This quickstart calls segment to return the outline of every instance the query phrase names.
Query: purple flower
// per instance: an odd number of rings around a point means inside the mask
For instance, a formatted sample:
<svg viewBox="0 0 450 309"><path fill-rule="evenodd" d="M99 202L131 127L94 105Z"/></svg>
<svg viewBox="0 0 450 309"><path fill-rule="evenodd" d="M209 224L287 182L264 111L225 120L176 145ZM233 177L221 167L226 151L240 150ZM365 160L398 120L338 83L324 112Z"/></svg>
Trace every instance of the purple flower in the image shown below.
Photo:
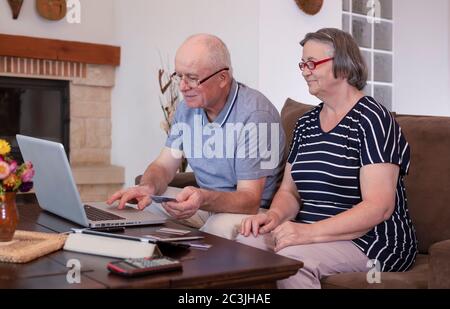
<svg viewBox="0 0 450 309"><path fill-rule="evenodd" d="M20 185L19 190L19 191L24 192L28 192L32 189L33 185L33 182L24 182Z"/></svg>

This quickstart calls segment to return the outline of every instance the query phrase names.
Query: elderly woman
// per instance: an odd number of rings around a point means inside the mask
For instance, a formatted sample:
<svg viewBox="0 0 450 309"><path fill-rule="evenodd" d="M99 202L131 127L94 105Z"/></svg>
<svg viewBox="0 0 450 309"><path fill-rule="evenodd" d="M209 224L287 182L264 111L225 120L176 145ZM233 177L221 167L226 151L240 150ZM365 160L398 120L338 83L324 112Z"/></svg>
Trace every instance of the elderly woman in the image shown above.
<svg viewBox="0 0 450 309"><path fill-rule="evenodd" d="M279 254L303 261L305 265L297 274L279 282L278 286L284 288L320 288L320 278L338 273L367 271L374 266L383 271L406 271L414 262L417 251L415 232L408 213L404 179L409 167L409 146L398 124L386 108L361 91L366 86L367 70L357 45L350 35L338 29L325 28L307 35L300 43L303 48L303 56L299 66L311 94L323 101L297 121L282 183L268 211L243 220L238 241L267 250L272 249Z"/></svg>

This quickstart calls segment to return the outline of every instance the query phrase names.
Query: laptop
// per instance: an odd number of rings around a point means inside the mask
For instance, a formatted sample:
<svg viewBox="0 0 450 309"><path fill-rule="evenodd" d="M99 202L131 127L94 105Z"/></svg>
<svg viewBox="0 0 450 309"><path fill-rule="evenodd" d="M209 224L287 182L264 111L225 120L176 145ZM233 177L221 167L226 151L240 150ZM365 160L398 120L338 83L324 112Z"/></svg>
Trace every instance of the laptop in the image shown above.
<svg viewBox="0 0 450 309"><path fill-rule="evenodd" d="M73 178L72 172L64 149L63 145L59 143L21 135L16 135L17 140L24 160L32 162L35 169L34 184L34 188L39 205L45 210L85 227L99 227L161 224L165 222L166 218L148 211L141 211L129 206L122 210L118 210L116 205L110 206L103 202L82 203L80 196Z"/></svg>

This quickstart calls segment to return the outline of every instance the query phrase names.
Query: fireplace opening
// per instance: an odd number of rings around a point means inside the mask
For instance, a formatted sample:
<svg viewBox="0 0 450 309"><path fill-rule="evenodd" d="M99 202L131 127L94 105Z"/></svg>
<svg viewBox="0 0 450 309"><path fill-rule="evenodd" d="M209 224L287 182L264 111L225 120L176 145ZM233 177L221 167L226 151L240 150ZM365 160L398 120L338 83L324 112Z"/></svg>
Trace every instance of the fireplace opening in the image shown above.
<svg viewBox="0 0 450 309"><path fill-rule="evenodd" d="M63 144L68 157L69 157L69 132L70 118L69 95L69 81L6 77L0 77L0 138L8 141L11 145L12 150L11 153L18 161L22 161L22 157L15 137L16 133L44 139L61 143Z"/></svg>

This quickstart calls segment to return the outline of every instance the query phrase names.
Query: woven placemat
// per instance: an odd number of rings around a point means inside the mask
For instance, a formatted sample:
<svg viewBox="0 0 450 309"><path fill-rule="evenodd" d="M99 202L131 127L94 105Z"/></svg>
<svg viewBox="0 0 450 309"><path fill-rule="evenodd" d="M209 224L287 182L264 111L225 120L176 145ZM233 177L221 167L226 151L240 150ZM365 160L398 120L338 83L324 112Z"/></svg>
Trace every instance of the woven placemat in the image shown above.
<svg viewBox="0 0 450 309"><path fill-rule="evenodd" d="M68 235L25 231L17 230L14 235L13 240L9 242L0 242L0 262L17 263L26 263L33 260L58 250L62 248Z"/></svg>

